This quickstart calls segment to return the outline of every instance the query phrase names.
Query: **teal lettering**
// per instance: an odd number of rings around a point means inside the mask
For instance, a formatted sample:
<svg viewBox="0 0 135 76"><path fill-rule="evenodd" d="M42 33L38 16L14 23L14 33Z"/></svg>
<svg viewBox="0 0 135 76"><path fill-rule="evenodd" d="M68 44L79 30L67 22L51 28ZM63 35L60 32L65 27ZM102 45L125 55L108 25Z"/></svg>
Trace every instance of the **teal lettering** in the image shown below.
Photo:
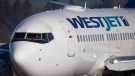
<svg viewBox="0 0 135 76"><path fill-rule="evenodd" d="M120 18L123 22L125 26L130 26L126 18L122 16L120 16Z"/></svg>
<svg viewBox="0 0 135 76"><path fill-rule="evenodd" d="M122 26L118 18L120 18L118 16L114 16L115 19L119 25L120 26Z"/></svg>
<svg viewBox="0 0 135 76"><path fill-rule="evenodd" d="M117 27L117 24L114 24L112 23L116 21L110 19L113 19L115 17L106 17L106 18L110 24L112 28L113 27Z"/></svg>
<svg viewBox="0 0 135 76"><path fill-rule="evenodd" d="M106 23L107 25L106 31L110 31L111 28L109 23L108 22L105 17L102 17Z"/></svg>

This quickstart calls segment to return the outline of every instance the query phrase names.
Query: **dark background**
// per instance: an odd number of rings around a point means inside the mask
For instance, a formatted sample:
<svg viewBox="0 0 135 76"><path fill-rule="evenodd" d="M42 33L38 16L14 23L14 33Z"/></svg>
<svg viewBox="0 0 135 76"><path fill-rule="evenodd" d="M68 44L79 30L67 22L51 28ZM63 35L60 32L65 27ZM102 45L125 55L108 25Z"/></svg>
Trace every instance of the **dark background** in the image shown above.
<svg viewBox="0 0 135 76"><path fill-rule="evenodd" d="M0 0L0 42L4 43L8 43L11 35L13 31L17 25L19 23L24 19L29 16L34 14L37 13L50 10L56 9L60 9L61 7L62 6L51 4L49 1L51 0ZM120 4L122 8L129 0L53 0L53 1L57 1L65 3L69 3L70 4L84 6L85 1L87 2L87 7L90 8L113 8L115 6L119 6Z"/></svg>

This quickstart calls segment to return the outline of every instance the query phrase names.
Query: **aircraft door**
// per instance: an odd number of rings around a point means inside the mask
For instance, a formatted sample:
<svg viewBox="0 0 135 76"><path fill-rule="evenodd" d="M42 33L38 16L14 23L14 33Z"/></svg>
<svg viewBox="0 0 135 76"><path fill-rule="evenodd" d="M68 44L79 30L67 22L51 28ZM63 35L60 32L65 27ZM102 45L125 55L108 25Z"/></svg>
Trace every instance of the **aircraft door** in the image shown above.
<svg viewBox="0 0 135 76"><path fill-rule="evenodd" d="M120 31L119 30L115 30L117 31L116 40L117 38L117 52L120 53L121 43L120 35Z"/></svg>
<svg viewBox="0 0 135 76"><path fill-rule="evenodd" d="M60 21L60 23L64 29L65 34L66 33L68 41L68 54L67 52L68 57L74 57L75 55L75 51L74 47L75 49L75 44L74 40L73 31L68 25L68 24L63 21Z"/></svg>

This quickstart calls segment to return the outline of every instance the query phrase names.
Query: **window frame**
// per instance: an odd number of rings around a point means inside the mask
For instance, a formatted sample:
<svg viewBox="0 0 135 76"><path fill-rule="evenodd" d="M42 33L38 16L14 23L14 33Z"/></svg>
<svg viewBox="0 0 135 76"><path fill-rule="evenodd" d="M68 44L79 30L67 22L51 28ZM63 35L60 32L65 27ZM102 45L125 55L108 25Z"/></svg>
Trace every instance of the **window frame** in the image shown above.
<svg viewBox="0 0 135 76"><path fill-rule="evenodd" d="M15 34L14 35L12 40L11 41L11 42L22 41L27 41L31 42L40 43L42 44L52 42L50 41L54 40L54 36L53 33L49 32L43 33L34 33L28 32L24 32L22 33L26 33L25 34L24 38L16 39L14 38ZM28 36L28 34L36 34L40 35L39 39L33 38L28 37L30 38L26 37ZM43 34L47 34L47 35L46 38L47 36L47 41L43 41ZM50 34L50 38L48 37ZM17 31L16 33L18 33Z"/></svg>

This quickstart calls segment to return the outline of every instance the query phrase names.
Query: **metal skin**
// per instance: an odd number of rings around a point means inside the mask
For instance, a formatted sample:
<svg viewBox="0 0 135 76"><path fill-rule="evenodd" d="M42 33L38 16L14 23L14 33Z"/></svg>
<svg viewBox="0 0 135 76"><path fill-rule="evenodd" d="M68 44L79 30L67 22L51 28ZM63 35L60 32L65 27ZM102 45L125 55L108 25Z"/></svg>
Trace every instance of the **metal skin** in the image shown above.
<svg viewBox="0 0 135 76"><path fill-rule="evenodd" d="M102 73L104 69L105 65L104 61L108 58L112 56L134 56L135 54L135 39L122 40L118 39L117 40L109 41L107 39L107 34L111 34L116 33L114 34L127 33L134 33L135 31L134 21L135 19L135 10L133 9L122 9L124 8L116 9L110 8L108 9L87 9L83 11L78 11L70 10L66 9L47 12L43 12L29 17L21 22L14 31L10 41L12 41L13 37L16 32L37 33L47 33L51 32L53 34L54 38L51 42L42 44L40 43L31 42L27 41L22 41L11 42L10 45L10 52L13 64L14 69L17 75L20 76L76 76L91 75L95 75L102 76ZM104 20L103 23L105 27L91 28L81 28L79 24L77 22L78 28L74 28L74 26L66 19L69 18L69 19L76 18L77 20L77 16L84 17L97 17L118 16L124 16L127 20L128 21L130 26L125 26L121 21L119 22L123 25L121 26L113 27L108 31L106 30L107 26L107 25ZM104 38L105 39L94 41L89 41L85 38L83 38L83 36L90 35L96 35L99 34L103 34ZM82 35L83 41L78 41L77 36L79 36ZM114 22L112 20L112 24L119 24L113 18ZM93 24L87 23L90 25L96 25L96 23L91 23ZM88 21L87 19L84 21Z"/></svg>

